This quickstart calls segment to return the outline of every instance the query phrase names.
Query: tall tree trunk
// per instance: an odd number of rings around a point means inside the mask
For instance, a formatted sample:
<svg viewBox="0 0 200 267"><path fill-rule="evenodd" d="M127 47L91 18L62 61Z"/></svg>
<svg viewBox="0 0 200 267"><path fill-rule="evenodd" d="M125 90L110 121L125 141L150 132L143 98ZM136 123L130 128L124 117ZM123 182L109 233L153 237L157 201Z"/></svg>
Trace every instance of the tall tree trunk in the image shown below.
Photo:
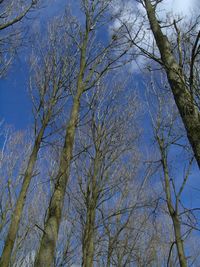
<svg viewBox="0 0 200 267"><path fill-rule="evenodd" d="M161 28L156 17L155 9L152 5L150 0L144 0L146 10L150 24L151 29L155 38L157 45L161 55L162 62L164 66L173 95L181 117L185 127L187 133L188 139L191 145L197 162L200 169L200 113L198 109L195 105L192 97L187 87L182 68L179 65L173 55L168 38L162 33Z"/></svg>
<svg viewBox="0 0 200 267"><path fill-rule="evenodd" d="M70 172L70 162L71 162L73 146L74 142L75 130L79 112L80 100L80 93L75 97L74 101L70 120L66 132L66 137L62 153L61 158L59 169L56 179L56 183L54 191L49 205L48 216L44 226L43 236L42 237L39 250L36 259L34 266L41 267L50 267L53 262L57 239L60 222L66 187L69 178Z"/></svg>
<svg viewBox="0 0 200 267"><path fill-rule="evenodd" d="M46 126L46 124L41 128L35 141L33 149L29 159L28 164L26 169L22 186L16 205L15 209L12 215L11 222L8 233L6 238L5 243L0 262L0 267L8 267L10 261L13 248L18 230L20 221L25 203L27 193L33 174L34 167L37 159L38 151L39 151L42 139Z"/></svg>
<svg viewBox="0 0 200 267"><path fill-rule="evenodd" d="M87 212L87 216L86 223L84 231L83 244L82 251L83 249L83 261L82 266L85 267L93 267L94 249L94 236L95 218L95 211L96 207L90 207L88 211Z"/></svg>
<svg viewBox="0 0 200 267"><path fill-rule="evenodd" d="M187 267L187 262L184 250L184 246L181 233L181 224L178 213L178 208L174 209L171 194L170 183L170 179L168 170L167 161L165 153L164 145L162 140L158 137L158 141L161 155L162 161L162 165L164 174L165 186L165 190L167 205L169 213L173 223L174 232L176 245L177 250L178 254L179 262L181 267Z"/></svg>
<svg viewBox="0 0 200 267"><path fill-rule="evenodd" d="M171 215L172 217L174 229L175 236L177 249L178 253L179 261L181 267L188 267L187 262L184 250L184 246L181 233L181 225L178 214L177 213L173 213L175 214Z"/></svg>
<svg viewBox="0 0 200 267"><path fill-rule="evenodd" d="M84 229L83 240L82 249L83 255L83 259L82 266L85 267L93 267L94 251L95 250L94 245L95 226L96 210L98 195L98 187L97 180L99 169L100 160L99 157L99 153L97 150L94 162L93 174L91 178L91 181L89 181L88 190L88 194L86 202L87 204L86 224Z"/></svg>
<svg viewBox="0 0 200 267"><path fill-rule="evenodd" d="M66 188L68 181L70 173L70 165L73 154L73 149L75 134L76 126L77 124L80 106L80 100L82 95L84 91L84 84L83 80L86 62L86 52L87 46L89 29L85 34L84 40L81 49L80 66L77 83L77 91L73 101L73 104L69 121L66 129L65 140L63 148L61 155L60 164L58 173L56 177L56 182L54 190L49 206L48 211L48 215L44 227L42 238L40 243L40 247L34 264L35 267L50 267L53 263L55 251L59 228L61 220L61 216L65 193Z"/></svg>

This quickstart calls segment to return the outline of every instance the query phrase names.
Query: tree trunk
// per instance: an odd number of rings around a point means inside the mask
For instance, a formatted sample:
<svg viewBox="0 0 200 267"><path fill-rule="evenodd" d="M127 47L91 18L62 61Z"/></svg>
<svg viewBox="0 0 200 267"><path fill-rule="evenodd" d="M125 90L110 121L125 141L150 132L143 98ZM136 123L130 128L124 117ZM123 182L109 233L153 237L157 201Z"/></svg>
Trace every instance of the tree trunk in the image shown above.
<svg viewBox="0 0 200 267"><path fill-rule="evenodd" d="M57 240L59 227L61 220L61 216L64 199L66 187L69 178L70 172L70 164L72 157L73 146L74 142L75 130L79 112L80 103L80 99L81 93L79 88L79 91L75 97L71 114L70 120L67 127L65 141L61 157L59 171L56 178L56 183L55 187L49 206L48 216L44 226L43 236L42 237L39 250L36 259L34 266L37 267L50 267L52 263L54 258L54 254Z"/></svg>
<svg viewBox="0 0 200 267"><path fill-rule="evenodd" d="M83 247L83 261L82 266L85 267L93 267L94 249L94 236L95 218L95 208L97 207L93 208L91 206L91 208L87 213L86 225L84 230Z"/></svg>
<svg viewBox="0 0 200 267"><path fill-rule="evenodd" d="M65 193L66 188L68 181L70 173L70 165L73 153L73 149L75 134L76 126L77 124L80 106L80 100L82 95L84 91L84 84L83 80L86 62L86 53L88 38L88 31L86 31L83 43L81 49L80 64L80 68L78 76L77 85L77 91L74 99L70 117L69 122L66 129L65 140L61 156L60 164L58 173L56 177L56 183L55 187L49 206L48 211L48 215L45 223L42 237L39 250L35 260L34 267L50 267L53 262L60 222L61 222L61 216Z"/></svg>
<svg viewBox="0 0 200 267"><path fill-rule="evenodd" d="M200 169L200 113L198 109L195 105L192 97L188 90L184 76L181 68L177 62L171 50L170 44L167 37L162 33L161 28L156 17L155 10L150 1L151 0L144 0L145 5L151 29L155 38L157 45L161 55L162 62L164 66L173 95L178 109L186 130L188 139L191 145L197 162Z"/></svg>
<svg viewBox="0 0 200 267"><path fill-rule="evenodd" d="M89 187L87 199L86 204L87 202L87 208L86 223L84 231L82 248L83 254L83 259L82 266L85 267L93 267L94 251L94 238L95 230L94 232L95 226L96 210L98 195L98 187L97 180L99 169L99 165L100 161L99 157L99 153L97 150L94 162L93 175L90 182L89 183L88 187Z"/></svg>
<svg viewBox="0 0 200 267"><path fill-rule="evenodd" d="M172 217L174 229L175 236L177 249L178 253L179 261L181 267L187 267L187 263L185 254L184 249L183 242L182 238L181 231L180 221L178 216L176 212L175 214L172 215Z"/></svg>
<svg viewBox="0 0 200 267"><path fill-rule="evenodd" d="M109 238L108 248L107 257L106 267L111 267L111 258L113 249L112 246L112 242Z"/></svg>
<svg viewBox="0 0 200 267"><path fill-rule="evenodd" d="M29 159L22 186L19 196L17 200L16 206L12 216L11 222L8 233L6 238L5 243L0 262L0 267L8 267L10 261L11 255L15 241L20 221L25 203L27 193L33 174L34 167L37 159L38 151L39 151L42 139L46 126L47 125L43 125L39 132L39 133L35 141L33 149L31 155Z"/></svg>
<svg viewBox="0 0 200 267"><path fill-rule="evenodd" d="M174 231L175 238L177 251L179 259L179 263L181 267L187 267L187 262L184 250L184 246L181 233L181 223L179 219L178 212L178 208L176 209L174 209L171 195L170 183L170 179L168 170L167 161L165 153L164 145L162 140L158 137L158 141L161 154L163 171L164 172L165 190L167 205L169 213L173 223Z"/></svg>

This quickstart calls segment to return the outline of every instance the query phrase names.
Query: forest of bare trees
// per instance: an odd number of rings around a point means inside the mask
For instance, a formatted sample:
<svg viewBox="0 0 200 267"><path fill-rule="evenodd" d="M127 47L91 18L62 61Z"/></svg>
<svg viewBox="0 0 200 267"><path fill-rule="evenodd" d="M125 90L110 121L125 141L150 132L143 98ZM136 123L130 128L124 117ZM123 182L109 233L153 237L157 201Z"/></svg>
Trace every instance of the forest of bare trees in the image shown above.
<svg viewBox="0 0 200 267"><path fill-rule="evenodd" d="M1 103L6 102L2 92L9 91L12 99L12 86L5 88L6 82L16 81L17 94L21 97L21 105L29 108L24 111L24 117L31 113L31 123L19 127L17 119L12 125L6 115L0 117L0 267L169 267L200 267L200 200L199 196L200 138L200 64L200 19L198 2L190 15L167 11L167 0L79 0L75 1L53 0L0 0L0 89ZM19 63L25 75L19 76ZM11 108L17 112L17 105ZM7 109L9 116L12 111Z"/></svg>

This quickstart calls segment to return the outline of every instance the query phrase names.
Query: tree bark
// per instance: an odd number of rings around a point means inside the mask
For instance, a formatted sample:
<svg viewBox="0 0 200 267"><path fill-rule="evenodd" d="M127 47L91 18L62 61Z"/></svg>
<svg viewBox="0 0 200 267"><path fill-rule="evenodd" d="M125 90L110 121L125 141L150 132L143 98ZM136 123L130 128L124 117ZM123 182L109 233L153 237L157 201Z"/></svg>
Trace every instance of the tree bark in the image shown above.
<svg viewBox="0 0 200 267"><path fill-rule="evenodd" d="M16 205L15 209L12 215L11 222L8 233L6 238L5 243L0 262L0 267L8 267L10 261L11 255L15 241L19 226L20 221L25 203L26 198L28 189L32 178L33 174L34 167L36 162L42 139L46 126L47 125L43 125L39 132L34 144L34 146L31 155L29 159L22 186Z"/></svg>
<svg viewBox="0 0 200 267"><path fill-rule="evenodd" d="M156 17L155 10L150 1L151 0L144 0L144 2L151 29L153 33L158 48L160 52L162 62L164 66L171 89L178 109L184 125L186 130L188 139L191 145L197 162L200 169L200 113L193 100L193 98L189 92L183 73L182 69L177 62L172 52L168 38L163 34L160 26Z"/></svg>

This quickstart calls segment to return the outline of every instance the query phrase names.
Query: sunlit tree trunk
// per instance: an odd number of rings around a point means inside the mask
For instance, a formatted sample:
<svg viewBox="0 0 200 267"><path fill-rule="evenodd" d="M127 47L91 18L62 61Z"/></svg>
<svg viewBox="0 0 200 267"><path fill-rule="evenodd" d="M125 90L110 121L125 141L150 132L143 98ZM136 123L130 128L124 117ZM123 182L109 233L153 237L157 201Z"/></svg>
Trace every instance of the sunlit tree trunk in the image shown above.
<svg viewBox="0 0 200 267"><path fill-rule="evenodd" d="M80 103L83 94L96 86L99 82L101 77L106 74L116 62L127 53L128 49L114 56L113 50L117 44L115 39L110 40L107 46L103 47L100 45L93 49L91 43L94 39L96 30L106 23L101 21L102 17L105 19L104 15L108 6L111 1L81 1L81 5L83 9L85 20L84 28L82 31L82 26L77 30L79 37L72 37L80 53L79 66L77 67L75 92L73 92L73 97L74 95L70 116L66 128L64 145L61 153L59 170L55 178L55 187L49 204L47 217L45 222L42 236L38 252L36 257L34 267L50 267L53 262L59 228L61 221L61 216L64 200L66 187L70 176L70 166L73 155L73 149L76 129L80 112ZM97 44L93 43L94 47Z"/></svg>
<svg viewBox="0 0 200 267"><path fill-rule="evenodd" d="M68 181L70 170L70 163L72 156L73 145L76 125L80 103L80 94L78 94L74 100L73 108L71 113L71 117L67 128L66 135L65 143L63 148L59 170L58 174L56 178L57 181L55 187L50 203L49 207L48 216L44 226L44 230L38 254L35 262L35 266L51 266L54 258L54 254L58 233L60 223L61 219L61 215L64 198L66 186Z"/></svg>
<svg viewBox="0 0 200 267"><path fill-rule="evenodd" d="M86 32L85 35L81 50L80 67L77 84L77 91L73 101L73 106L71 112L70 118L66 129L65 140L64 145L62 151L59 169L56 180L55 188L50 202L48 210L48 215L45 223L42 237L39 250L36 258L34 266L37 267L50 267L52 263L54 258L54 254L57 240L59 227L61 220L61 216L65 193L67 183L69 178L70 172L70 165L72 157L74 141L76 125L77 125L78 118L80 106L80 100L83 93L84 92L83 79L86 61L86 51L88 39L88 32Z"/></svg>
<svg viewBox="0 0 200 267"><path fill-rule="evenodd" d="M27 168L25 172L24 178L21 190L18 198L17 201L15 209L12 215L11 222L8 233L6 238L5 243L0 262L0 266L3 267L8 267L11 258L11 254L14 246L15 241L19 226L20 221L25 203L26 198L28 189L33 175L34 168L37 158L38 153L41 145L43 135L46 127L46 122L41 128L35 141L33 149L30 158L28 162Z"/></svg>
<svg viewBox="0 0 200 267"><path fill-rule="evenodd" d="M62 91L59 83L63 82L61 81L62 76L58 82L55 78L55 74L53 71L59 69L55 62L52 70L52 60L47 53L42 59L45 61L45 65L41 62L37 65L36 61L33 67L34 72L33 79L36 83L30 83L31 90L31 96L33 101L33 105L35 125L35 138L34 143L28 162L27 166L24 173L24 176L21 188L16 204L14 211L12 215L9 229L5 240L5 244L3 250L0 262L0 267L5 267L9 266L11 258L12 251L14 246L22 215L24 206L25 206L27 194L32 178L34 175L34 168L36 164L38 153L43 142L45 138L45 132L47 128L51 122L55 114L55 110L62 94ZM55 51L52 50L52 54L55 60ZM38 71L41 73L38 76ZM52 87L50 81L51 81L53 86Z"/></svg>

